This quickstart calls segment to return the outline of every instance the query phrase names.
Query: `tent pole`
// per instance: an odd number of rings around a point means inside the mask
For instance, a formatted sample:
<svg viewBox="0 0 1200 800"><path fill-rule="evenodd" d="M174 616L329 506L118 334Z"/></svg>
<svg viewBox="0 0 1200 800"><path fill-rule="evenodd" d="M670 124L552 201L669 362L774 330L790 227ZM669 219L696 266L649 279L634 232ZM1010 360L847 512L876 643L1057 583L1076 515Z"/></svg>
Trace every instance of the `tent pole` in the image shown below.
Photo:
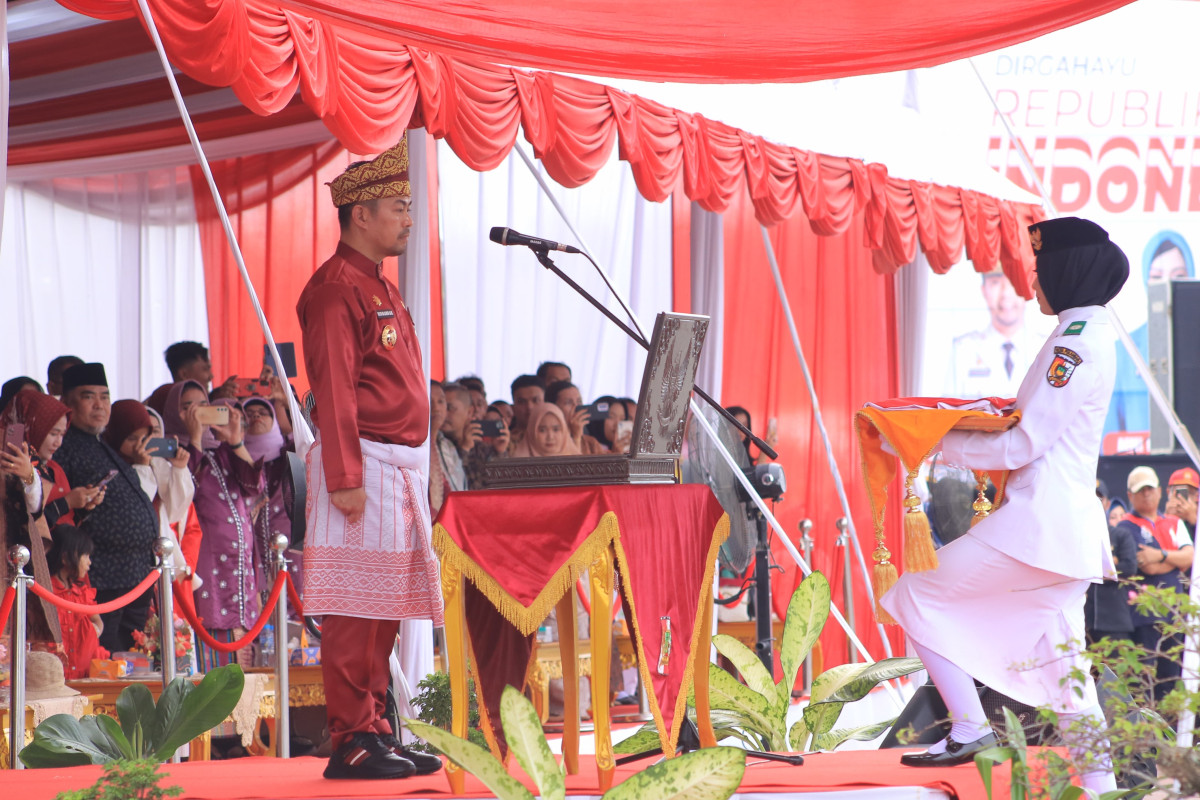
<svg viewBox="0 0 1200 800"><path fill-rule="evenodd" d="M812 404L813 415L823 443L828 466L833 478L836 491L848 529L848 535L862 575L863 584L873 609L875 602L871 578L861 547L838 464L834 455L831 440L824 423L819 400L807 361L804 355L791 307L782 279L775 252L766 227L760 224L761 234L779 299L784 312L794 347ZM882 624L876 622L886 656L893 657L891 646ZM844 579L849 582L852 574L848 571Z"/></svg>
<svg viewBox="0 0 1200 800"><path fill-rule="evenodd" d="M694 399L689 399L693 419L697 421L757 507L777 533L782 543L805 575L811 574L811 567L788 538L781 525L724 445ZM575 236L582 249L588 249L542 176L517 143L515 148L560 216ZM853 645L866 661L875 660L836 606L831 603L831 613L842 628ZM597 270L613 294L627 312L635 327L645 336L643 327L598 266ZM905 704L889 682L884 682L885 688L900 709Z"/></svg>
<svg viewBox="0 0 1200 800"><path fill-rule="evenodd" d="M243 255L234 233L223 201L180 91L156 25L146 0L138 0L138 4L159 56L189 138L209 187L227 239L233 254L244 284L271 352L277 376L283 381L286 376L278 349L244 262ZM287 394L297 452L301 457L314 442L313 435L300 411L294 392L288 390Z"/></svg>
<svg viewBox="0 0 1200 800"><path fill-rule="evenodd" d="M1191 434L1179 418L1156 379L1152 376L1140 352L1112 307L1107 307L1108 313L1120 340L1144 383L1152 400L1160 410L1180 445L1190 459L1193 466L1200 467L1200 452ZM1017 146L1017 151L1027 172L1031 177L1052 217L1057 217L1058 213L1046 189L1033 166L1024 147L1020 145L1006 115L1001 113L995 98L973 59L968 59L983 89L1003 123L1010 138ZM1200 643L1195 636L1188 636L1183 653L1183 672L1185 688L1193 694L1200 690ZM1193 745L1194 710L1185 709L1180 715L1177 727L1177 746L1188 748ZM1194 602L1200 602L1200 559L1194 559L1191 570L1190 599ZM1195 629L1194 621L1190 628Z"/></svg>

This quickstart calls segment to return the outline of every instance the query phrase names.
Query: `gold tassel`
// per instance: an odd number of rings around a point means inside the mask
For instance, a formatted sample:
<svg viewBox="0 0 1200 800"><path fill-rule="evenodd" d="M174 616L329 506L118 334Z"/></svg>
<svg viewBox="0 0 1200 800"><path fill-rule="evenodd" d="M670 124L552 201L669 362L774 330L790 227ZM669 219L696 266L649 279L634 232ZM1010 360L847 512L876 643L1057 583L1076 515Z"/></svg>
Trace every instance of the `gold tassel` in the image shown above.
<svg viewBox="0 0 1200 800"><path fill-rule="evenodd" d="M883 595L887 593L898 580L898 570L890 561L890 552L880 540L872 556L875 563L872 576L872 587L875 599L875 611L876 621L881 624L890 625L896 624L896 620L881 606L880 601Z"/></svg>
<svg viewBox="0 0 1200 800"><path fill-rule="evenodd" d="M987 473L983 471L975 471L977 497L972 505L974 513L971 522L971 527L973 527L989 515L994 507L991 501L988 500L986 493L988 478Z"/></svg>
<svg viewBox="0 0 1200 800"><path fill-rule="evenodd" d="M913 482L916 472L908 474L905 484L906 489L904 523L905 566L907 571L912 572L930 571L937 568L938 560L933 544L929 520L922 508L920 499L913 490Z"/></svg>

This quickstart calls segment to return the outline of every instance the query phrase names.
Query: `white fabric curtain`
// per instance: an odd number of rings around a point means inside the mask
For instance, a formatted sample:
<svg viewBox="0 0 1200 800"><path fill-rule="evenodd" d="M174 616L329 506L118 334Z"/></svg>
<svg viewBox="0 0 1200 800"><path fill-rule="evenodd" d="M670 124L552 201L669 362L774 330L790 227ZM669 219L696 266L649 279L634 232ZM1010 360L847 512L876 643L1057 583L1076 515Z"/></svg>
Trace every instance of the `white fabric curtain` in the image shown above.
<svg viewBox="0 0 1200 800"><path fill-rule="evenodd" d="M900 390L903 397L921 396L925 349L925 334L927 318L927 297L930 268L924 253L919 250L913 262L900 268L894 275L895 298L898 332L898 350L900 362Z"/></svg>
<svg viewBox="0 0 1200 800"><path fill-rule="evenodd" d="M464 166L442 142L438 149L448 377L478 374L487 385L489 399L510 399L509 383L520 374L533 373L541 361L560 361L569 365L586 403L603 394L636 397L645 360L644 351L537 261L527 247L503 247L488 241L489 228L497 225L567 244L579 245L518 156L512 155L493 172L477 173ZM670 206L647 202L636 190L631 172L614 156L593 180L578 189L550 185L594 256L650 333L656 313L671 308L672 295ZM583 256L558 253L551 255L562 270L619 314L623 311Z"/></svg>
<svg viewBox="0 0 1200 800"><path fill-rule="evenodd" d="M723 240L723 220L721 215L707 211L695 203L691 203L691 308L693 313L709 315L710 321L696 376L696 383L720 403L721 397L723 350L724 281Z"/></svg>
<svg viewBox="0 0 1200 800"><path fill-rule="evenodd" d="M114 398L142 397L170 378L162 354L170 343L181 340L208 341L203 269L190 183L185 169L162 169L80 179L60 179L7 184L0 261L0 284L7 313L0 315L0 339L9 344L0 350L0 374L6 378L25 373L44 383L47 363L57 355L69 354L104 363Z"/></svg>
<svg viewBox="0 0 1200 800"><path fill-rule="evenodd" d="M423 128L408 131L409 151L409 174L413 201L412 210L413 224L406 253L399 260L399 274L398 285L411 313L421 347L423 366L426 375L430 374L431 339L430 268L430 226L431 210L427 201L429 183L427 170L428 158L433 157L435 151L429 146L429 138Z"/></svg>

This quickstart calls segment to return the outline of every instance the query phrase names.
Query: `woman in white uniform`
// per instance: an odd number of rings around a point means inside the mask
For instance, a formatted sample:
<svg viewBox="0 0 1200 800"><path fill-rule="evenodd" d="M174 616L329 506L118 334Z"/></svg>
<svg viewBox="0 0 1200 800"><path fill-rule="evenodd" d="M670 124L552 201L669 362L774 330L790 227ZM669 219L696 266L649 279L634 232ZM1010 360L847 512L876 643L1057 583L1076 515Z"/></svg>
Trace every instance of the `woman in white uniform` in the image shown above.
<svg viewBox="0 0 1200 800"><path fill-rule="evenodd" d="M946 766L971 762L975 754L996 742L979 700L973 678L1025 704L1050 707L1064 719L1103 718L1090 676L1083 687L1069 677L1077 667L1086 676L1089 668L1080 651L1085 638L1083 609L1088 584L1115 575L1104 514L1095 500L1095 479L1103 427L1115 378L1115 335L1104 305L1117 295L1128 276L1128 261L1100 226L1080 218L1064 218L1036 224L1028 228L1038 267L1033 286L1042 313L1058 316L1059 324L1039 351L1017 394L1021 423L1004 433L951 432L940 443L945 462L987 470L1011 469L1003 504L977 526L939 551L940 566L935 571L905 574L880 602L903 626L949 709L953 724L950 736L924 753L905 754L901 762L912 766ZM1116 787L1107 760L1099 764L1079 764L1085 786L1102 792ZM1065 654L1061 646L1078 644Z"/></svg>

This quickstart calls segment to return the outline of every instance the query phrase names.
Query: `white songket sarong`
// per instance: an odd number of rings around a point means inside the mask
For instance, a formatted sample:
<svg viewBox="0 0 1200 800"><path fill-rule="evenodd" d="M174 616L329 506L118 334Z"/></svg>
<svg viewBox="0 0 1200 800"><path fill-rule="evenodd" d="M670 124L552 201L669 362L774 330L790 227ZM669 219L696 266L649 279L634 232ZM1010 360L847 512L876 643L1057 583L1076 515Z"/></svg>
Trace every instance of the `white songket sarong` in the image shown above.
<svg viewBox="0 0 1200 800"><path fill-rule="evenodd" d="M307 615L338 615L377 619L420 619L443 625L443 607L438 566L431 544L431 521L425 472L429 465L428 443L417 448L360 440L366 501L363 517L353 525L331 503L321 458L322 446L319 439L307 454L307 481L304 608Z"/></svg>

